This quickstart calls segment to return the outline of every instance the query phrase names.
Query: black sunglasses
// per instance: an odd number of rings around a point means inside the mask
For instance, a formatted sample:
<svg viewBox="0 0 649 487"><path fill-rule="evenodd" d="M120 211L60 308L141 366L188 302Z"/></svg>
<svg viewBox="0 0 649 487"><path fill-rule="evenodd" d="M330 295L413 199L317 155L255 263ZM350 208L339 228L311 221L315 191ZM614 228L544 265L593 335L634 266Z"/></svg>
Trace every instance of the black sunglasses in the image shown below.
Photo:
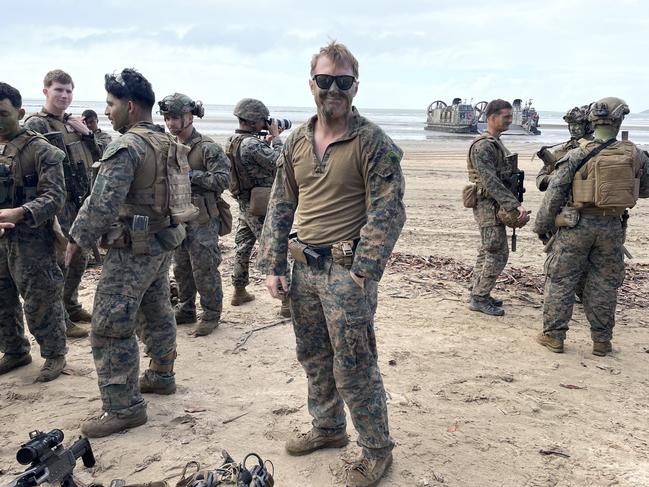
<svg viewBox="0 0 649 487"><path fill-rule="evenodd" d="M345 91L350 89L353 85L356 80L354 76L348 75L340 75L336 76L323 74L317 74L312 78L320 89L327 90L331 87L334 81L339 89Z"/></svg>

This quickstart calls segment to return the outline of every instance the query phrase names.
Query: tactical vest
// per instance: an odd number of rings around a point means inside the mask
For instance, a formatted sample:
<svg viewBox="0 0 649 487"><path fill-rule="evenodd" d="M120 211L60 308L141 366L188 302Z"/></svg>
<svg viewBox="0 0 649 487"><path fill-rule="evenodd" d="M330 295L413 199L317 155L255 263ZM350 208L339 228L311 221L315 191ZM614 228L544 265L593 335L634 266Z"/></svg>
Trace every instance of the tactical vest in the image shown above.
<svg viewBox="0 0 649 487"><path fill-rule="evenodd" d="M16 208L35 198L37 192L38 174L34 158L21 158L22 151L32 142L40 138L46 142L46 139L36 132L29 130L25 130L8 143L0 145L0 208Z"/></svg>
<svg viewBox="0 0 649 487"><path fill-rule="evenodd" d="M172 224L188 222L197 216L198 210L191 202L191 189L188 175L189 167L187 156L189 148L174 141L170 135L162 132L158 132L142 127L133 127L127 133L135 134L146 142L147 149L143 160L136 172L124 204L120 210L120 218L132 218L135 214L149 217L152 231L156 231L156 226L163 226L170 219ZM104 154L109 157L113 154Z"/></svg>
<svg viewBox="0 0 649 487"><path fill-rule="evenodd" d="M635 205L639 196L640 180L638 176L643 167L636 153L637 149L631 141L619 141L604 149L598 154L590 159L575 175L572 186L572 193L573 205L578 208L590 207L594 206L601 209L622 211ZM597 147L598 143L582 139L579 144L586 153Z"/></svg>
<svg viewBox="0 0 649 487"><path fill-rule="evenodd" d="M226 154L229 158L231 162L231 175L229 189L232 195L238 199L249 199L250 195L250 191L254 186L250 178L246 167L242 162L240 152L240 147L244 139L256 136L251 133L238 133L228 139L226 146Z"/></svg>
<svg viewBox="0 0 649 487"><path fill-rule="evenodd" d="M469 149L467 156L467 168L469 180L471 182L480 185L480 179L471 156L473 147L476 143L482 140L487 139L496 146L501 153L503 158L507 157L511 154L509 150L504 146L500 140L486 133L483 133L473 141ZM500 171L498 171L498 175L500 176Z"/></svg>
<svg viewBox="0 0 649 487"><path fill-rule="evenodd" d="M199 212L195 222L201 225L207 223L212 218L216 218L220 216L218 206L221 199L214 192L193 184L191 187L192 195L192 203L198 208ZM211 138L199 134L191 142L191 147L189 151L188 158L189 167L193 170L207 171L208 169L205 163L202 148L202 143L215 143Z"/></svg>
<svg viewBox="0 0 649 487"><path fill-rule="evenodd" d="M45 119L50 128L50 132L62 132L66 149L71 162L75 164L82 162L86 169L86 173L90 174L91 168L94 162L94 158L90 150L82 140L82 136L78 133L68 124L53 115L41 111L26 118L37 117Z"/></svg>
<svg viewBox="0 0 649 487"><path fill-rule="evenodd" d="M187 157L190 169L194 170L207 171L207 168L204 162L203 155L201 148L203 142L208 142L212 143L214 142L211 138L198 134L198 136L192 140L192 144Z"/></svg>

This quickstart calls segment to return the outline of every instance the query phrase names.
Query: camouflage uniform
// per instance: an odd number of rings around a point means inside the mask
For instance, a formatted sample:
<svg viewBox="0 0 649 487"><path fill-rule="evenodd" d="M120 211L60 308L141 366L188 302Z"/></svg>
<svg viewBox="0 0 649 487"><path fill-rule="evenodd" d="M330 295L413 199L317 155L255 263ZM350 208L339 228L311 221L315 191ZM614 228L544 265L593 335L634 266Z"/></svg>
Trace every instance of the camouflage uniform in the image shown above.
<svg viewBox="0 0 649 487"><path fill-rule="evenodd" d="M141 336L147 354L158 364L173 364L176 345L176 325L170 301L169 280L168 274L173 252L164 250L154 236L149 235L150 253L136 256L130 245L123 248L111 247L106 256L95 296L91 332L91 344L104 411L129 416L146 407L138 385L139 353L135 332L136 326L136 314L140 309L144 320ZM131 131L137 129L163 133L163 128L146 122L140 122L108 146L102 158L98 176L91 193L82 206L71 230L71 236L81 248L88 249L103 235L107 233L117 219L130 227L134 203L128 203L134 183L151 149L142 137Z"/></svg>
<svg viewBox="0 0 649 487"><path fill-rule="evenodd" d="M480 231L481 243L473 273L471 295L477 298L487 299L495 286L498 277L507 263L509 251L505 226L497 217L498 208L503 208L508 211L516 210L521 204L513 193L504 183L502 178L507 168L505 157L510 154L500 140L492 137L479 136L473 143L469 151L468 160L470 180L478 185L476 206L473 210L475 219Z"/></svg>
<svg viewBox="0 0 649 487"><path fill-rule="evenodd" d="M575 227L556 227L554 219L564 205L571 204L571 191L577 167L582 159L600 143L589 143L587 148L581 147L569 152L559 163L552 184L546 192L534 224L534 232L542 236L557 234L545 263L546 278L543 311L544 321L543 334L564 341L572 314L575 292L580 280L585 278L583 299L584 311L591 326L591 335L594 342L610 342L615 321L617 290L622 284L624 279L623 230L619 211L606 214L596 207L581 208L579 221ZM647 172L649 159L636 149L636 155L640 169L640 197L649 197L649 176ZM609 149L616 149L622 143L616 142Z"/></svg>
<svg viewBox="0 0 649 487"><path fill-rule="evenodd" d="M0 331L0 350L6 354L19 356L29 353L30 345L24 335L23 314L20 301L22 296L28 327L40 346L40 353L46 359L66 354L64 311L61 298L63 283L63 277L56 261L52 220L63 205L65 198L65 188L62 165L65 154L34 133L22 129L10 143L0 145L0 165L7 165L14 176L19 166L23 177L33 175L25 173L33 168L37 182L35 194L25 199L22 207L28 210L26 218L0 240ZM8 157L11 145L26 143L13 160ZM11 207L9 201L0 207Z"/></svg>
<svg viewBox="0 0 649 487"><path fill-rule="evenodd" d="M112 141L111 135L106 132L102 131L101 129L97 129L97 130L94 134L97 144L102 155L105 150Z"/></svg>
<svg viewBox="0 0 649 487"><path fill-rule="evenodd" d="M223 297L220 272L218 268L221 262L221 254L218 243L220 222L218 216L213 215L205 205L197 204L202 210L202 216L187 225L187 236L174 255L174 274L179 290L179 313L195 317L196 311L195 297L198 290L203 311L202 320L207 321L219 321L221 314ZM218 144L208 137L203 136L194 129L187 143L191 150L188 157L192 173L191 178L193 199L200 198L207 194L212 197L214 202L219 199L224 189L228 188L230 177L230 161Z"/></svg>
<svg viewBox="0 0 649 487"><path fill-rule="evenodd" d="M90 175L93 162L101 157L102 152L98 141L94 135L85 136L77 133L65 122L70 115L66 114L62 117L57 117L43 109L40 112L27 118L24 123L25 127L42 134L50 132L66 130L65 136L74 139L74 143L83 144L86 157L84 161L88 175ZM82 307L78 300L78 290L89 259L89 255L86 251L77 253L65 271L63 294L63 301L67 312L71 315L81 311ZM78 213L78 208L71 198L67 197L63 207L57 216L64 234L68 239L70 228Z"/></svg>
<svg viewBox="0 0 649 487"><path fill-rule="evenodd" d="M550 183L553 174L556 168L556 162L546 164L544 160L544 164L539 171L536 177L536 187L542 192L546 191ZM569 151L578 147L579 146L578 141L571 139L556 149L549 152L554 161L558 161L564 157Z"/></svg>
<svg viewBox="0 0 649 487"><path fill-rule="evenodd" d="M329 146L320 165L313 169L313 133L316 117L290 135L278 164L278 173L273 187L260 246L260 266L267 274L281 276L286 272L288 237L294 218L328 219L335 218L323 207L318 213L298 205L299 194L306 191L301 177L296 178L296 167L309 167L307 179L314 178L338 164L349 164L350 180L361 178L360 198L366 201L366 214L357 228L349 228L350 238L357 242L351 271L366 278L363 290L352 280L349 269L325 256L322 270L296 261L293 268L290 296L298 359L307 373L309 411L313 418L314 429L325 434L335 434L345 430L344 402L348 406L355 427L359 433L358 442L367 458L385 458L394 446L389 433L385 392L378 364L373 322L377 301L378 283L405 221L405 208L402 201L405 185L400 166L402 152L381 129L363 117L354 108L347 134ZM343 159L341 155L351 147L359 147L360 160ZM294 157L294 150L298 145L303 148L300 157ZM355 175L356 165L361 165L363 174ZM303 229L298 223L298 238ZM319 188L317 181L310 187Z"/></svg>
<svg viewBox="0 0 649 487"><path fill-rule="evenodd" d="M246 168L248 177L253 187L271 187L275 178L276 168L276 162L281 152L283 144L280 138L274 138L270 145L255 136L242 131L237 131L237 134L229 138L227 144L231 145L236 138L243 137L239 149L239 156L242 163ZM255 242L260 238L265 217L250 214L249 192L245 192L237 198L239 206L239 222L235 237L236 248L234 266L232 274L232 283L235 288L242 288L247 286L249 282L249 262Z"/></svg>

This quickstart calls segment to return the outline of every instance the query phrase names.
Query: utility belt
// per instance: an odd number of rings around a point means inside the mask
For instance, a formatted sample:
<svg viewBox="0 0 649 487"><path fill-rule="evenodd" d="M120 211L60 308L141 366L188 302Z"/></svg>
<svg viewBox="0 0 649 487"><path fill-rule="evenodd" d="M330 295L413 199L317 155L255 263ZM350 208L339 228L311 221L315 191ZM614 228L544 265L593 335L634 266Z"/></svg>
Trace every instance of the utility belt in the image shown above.
<svg viewBox="0 0 649 487"><path fill-rule="evenodd" d="M296 261L320 270L324 268L325 259L330 257L334 263L338 264L351 270L356 248L360 239L348 240L341 241L329 246L313 246L301 241L297 238L297 234L290 234L288 247L291 254Z"/></svg>
<svg viewBox="0 0 649 487"><path fill-rule="evenodd" d="M575 228L581 216L612 217L619 218L621 219L625 212L625 208L610 208L588 207L583 207L579 208L571 206L564 206L561 210L555 217L555 227Z"/></svg>
<svg viewBox="0 0 649 487"><path fill-rule="evenodd" d="M102 236L100 243L100 247L105 248L116 248L121 249L130 248L134 255L150 255L151 251L151 238L155 238L158 242L164 251L170 251L179 247L186 236L186 232L185 228L182 224L172 225L168 217L161 221L150 223L150 217L141 215L134 215L131 224L127 225L124 221L119 221L112 224L108 232Z"/></svg>

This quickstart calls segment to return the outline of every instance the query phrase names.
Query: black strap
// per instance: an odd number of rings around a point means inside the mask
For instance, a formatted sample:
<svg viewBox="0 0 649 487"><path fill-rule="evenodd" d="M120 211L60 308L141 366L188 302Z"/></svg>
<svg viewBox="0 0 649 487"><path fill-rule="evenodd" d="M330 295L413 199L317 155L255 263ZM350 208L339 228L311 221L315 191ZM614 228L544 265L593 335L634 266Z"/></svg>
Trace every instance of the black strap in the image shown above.
<svg viewBox="0 0 649 487"><path fill-rule="evenodd" d="M591 159L601 152L604 149L608 147L618 140L614 138L600 145L585 156L583 160L580 162L575 171L575 174Z"/></svg>

